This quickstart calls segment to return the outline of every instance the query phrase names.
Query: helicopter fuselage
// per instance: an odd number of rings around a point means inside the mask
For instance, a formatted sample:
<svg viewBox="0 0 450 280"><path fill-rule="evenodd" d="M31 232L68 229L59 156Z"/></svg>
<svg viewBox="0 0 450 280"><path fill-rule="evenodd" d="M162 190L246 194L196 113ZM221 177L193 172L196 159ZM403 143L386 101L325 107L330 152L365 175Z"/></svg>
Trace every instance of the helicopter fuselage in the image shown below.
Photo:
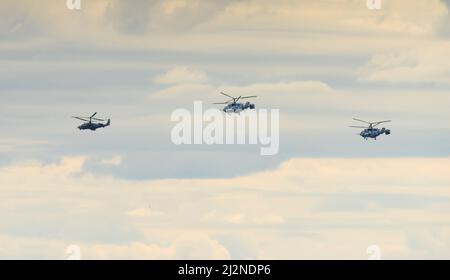
<svg viewBox="0 0 450 280"><path fill-rule="evenodd" d="M360 136L364 138L364 139L371 138L375 139L379 136L383 134L389 135L391 133L389 129L383 128L382 129L376 128L367 128L360 133Z"/></svg>
<svg viewBox="0 0 450 280"><path fill-rule="evenodd" d="M239 113L247 109L255 109L255 105L250 103L251 102L246 102L245 104L241 103L232 103L224 107L223 110L226 113Z"/></svg>
<svg viewBox="0 0 450 280"><path fill-rule="evenodd" d="M110 120L108 120L107 123L95 123L91 122L85 123L79 126L78 125L78 129L83 130L90 130L94 131L100 128L102 128L106 127L110 125Z"/></svg>

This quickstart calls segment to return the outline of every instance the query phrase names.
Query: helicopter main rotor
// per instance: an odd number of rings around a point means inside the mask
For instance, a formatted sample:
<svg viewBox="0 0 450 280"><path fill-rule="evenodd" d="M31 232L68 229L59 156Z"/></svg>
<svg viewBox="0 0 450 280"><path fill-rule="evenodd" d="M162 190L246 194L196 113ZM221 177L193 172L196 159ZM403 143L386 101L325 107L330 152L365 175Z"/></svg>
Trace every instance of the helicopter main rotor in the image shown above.
<svg viewBox="0 0 450 280"><path fill-rule="evenodd" d="M244 96L234 97L227 94L223 92L221 92L219 93L230 98L232 99L226 102L214 103L212 104L235 104L241 99L254 98L258 96Z"/></svg>
<svg viewBox="0 0 450 280"><path fill-rule="evenodd" d="M349 127L362 128L368 128L370 129L379 125L380 124L390 122L392 121L390 120L375 122L369 122L359 119L353 118L353 120L354 120L365 123L369 125L368 127L356 126L351 126Z"/></svg>
<svg viewBox="0 0 450 280"><path fill-rule="evenodd" d="M92 116L88 117L79 117L73 116L73 118L83 121L87 121L86 122L92 123L92 120L99 121L105 122L104 121L106 120L95 118L93 117L97 115L97 112L95 112Z"/></svg>

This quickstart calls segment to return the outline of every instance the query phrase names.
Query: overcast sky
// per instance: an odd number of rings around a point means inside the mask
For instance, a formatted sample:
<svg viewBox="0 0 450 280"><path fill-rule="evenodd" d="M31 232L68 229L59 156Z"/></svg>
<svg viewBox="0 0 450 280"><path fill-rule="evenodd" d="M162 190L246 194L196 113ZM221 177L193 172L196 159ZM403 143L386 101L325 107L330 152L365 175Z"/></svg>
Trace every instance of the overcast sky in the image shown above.
<svg viewBox="0 0 450 280"><path fill-rule="evenodd" d="M380 245L383 258L450 258L449 191L450 145L450 63L449 1L429 0L384 0L381 10L368 10L365 0L276 1L98 0L82 0L81 10L68 10L64 0L2 0L0 4L0 249L0 258L65 258L64 249L71 244L78 244L87 258L367 258L366 247L373 244ZM235 95L254 95L257 108L280 109L280 153L262 157L258 145L174 145L170 138L172 112L178 108L193 110L193 100L203 100L205 109L217 107L213 102L223 101L220 90ZM375 121L390 119L392 134L373 141L364 141L352 127L354 117ZM89 116L94 112L113 121L111 127L94 132L78 131L73 115Z"/></svg>

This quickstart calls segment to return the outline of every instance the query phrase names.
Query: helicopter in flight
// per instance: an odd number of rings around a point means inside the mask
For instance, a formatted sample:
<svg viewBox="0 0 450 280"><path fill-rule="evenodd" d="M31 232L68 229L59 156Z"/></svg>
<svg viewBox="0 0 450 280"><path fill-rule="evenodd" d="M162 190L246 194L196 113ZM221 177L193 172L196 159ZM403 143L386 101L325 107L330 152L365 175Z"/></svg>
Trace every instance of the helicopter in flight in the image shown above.
<svg viewBox="0 0 450 280"><path fill-rule="evenodd" d="M226 105L222 110L223 112L228 113L239 113L247 109L255 109L255 104L253 104L249 102L243 103L241 103L237 102L241 99L254 98L258 96L245 96L233 97L225 93L222 92L220 93L232 99L226 102L216 103L212 103L215 104L226 104Z"/></svg>
<svg viewBox="0 0 450 280"><path fill-rule="evenodd" d="M105 122L105 120L94 118L95 115L96 117L97 112L92 115L93 116L87 117L79 117L73 116L73 118L83 121L87 122L79 126L78 127L79 130L90 130L94 131L97 129L106 127L110 125L111 123L110 119L107 120L106 123L102 123L100 122ZM92 122L92 120L96 121L100 121L98 122Z"/></svg>
<svg viewBox="0 0 450 280"><path fill-rule="evenodd" d="M365 123L369 125L368 127L362 126L351 126L349 127L357 128L361 128L365 129L359 134L362 137L366 140L368 139L366 138L372 138L376 140L378 136L379 136L383 134L389 135L392 131L389 129L384 128L384 127L380 129L375 127L383 123L391 122L390 120L375 122L369 122L362 120L354 118L352 119L354 120Z"/></svg>

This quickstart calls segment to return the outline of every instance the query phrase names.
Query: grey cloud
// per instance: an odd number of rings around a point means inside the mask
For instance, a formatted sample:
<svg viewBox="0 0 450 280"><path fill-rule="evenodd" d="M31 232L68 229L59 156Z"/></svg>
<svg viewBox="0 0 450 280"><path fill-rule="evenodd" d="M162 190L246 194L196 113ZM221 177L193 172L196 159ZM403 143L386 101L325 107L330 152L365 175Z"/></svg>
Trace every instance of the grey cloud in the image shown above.
<svg viewBox="0 0 450 280"><path fill-rule="evenodd" d="M134 34L133 33L141 34L147 31L150 19L150 12L159 1L157 0L135 0L129 1L111 0L108 5L107 9L105 13L105 19L113 24L113 26L121 32Z"/></svg>
<svg viewBox="0 0 450 280"><path fill-rule="evenodd" d="M34 1L13 1L8 0L0 2L0 15L1 16L0 29L1 41L10 38L23 38L31 35L37 32L39 28L38 25L39 20L32 11L39 9L38 2Z"/></svg>
<svg viewBox="0 0 450 280"><path fill-rule="evenodd" d="M154 0L150 1L144 0L122 1L118 0L111 0L106 11L105 16L106 21L110 23L121 32L131 34L142 34L151 31L183 31L188 30L200 24L209 20L221 12L228 5L233 2L224 0L216 1L194 1L178 2L182 4L170 6L171 1Z"/></svg>
<svg viewBox="0 0 450 280"><path fill-rule="evenodd" d="M446 17L443 18L438 28L438 34L444 38L450 39L450 0L441 0L447 7L448 12Z"/></svg>

